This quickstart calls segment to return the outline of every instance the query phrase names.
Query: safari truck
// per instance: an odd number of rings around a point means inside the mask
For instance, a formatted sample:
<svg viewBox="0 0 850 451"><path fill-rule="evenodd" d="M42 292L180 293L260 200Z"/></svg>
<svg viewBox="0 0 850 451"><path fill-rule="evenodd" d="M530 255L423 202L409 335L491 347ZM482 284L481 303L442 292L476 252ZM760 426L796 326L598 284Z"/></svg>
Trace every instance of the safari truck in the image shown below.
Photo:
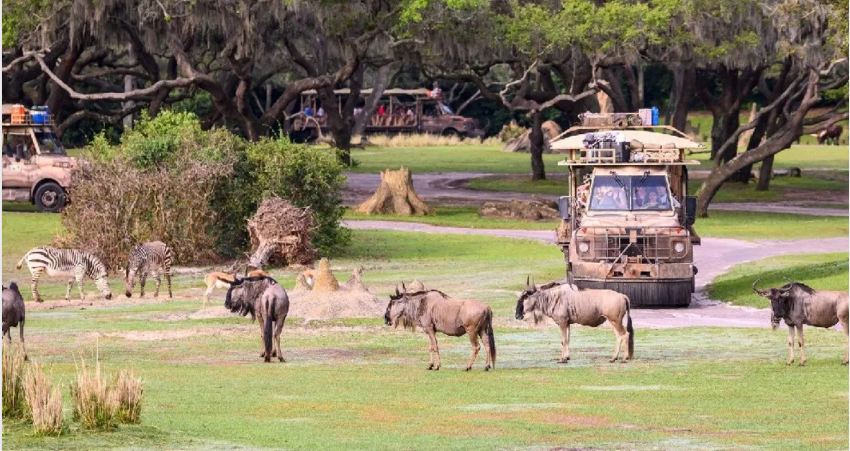
<svg viewBox="0 0 850 451"><path fill-rule="evenodd" d="M441 100L440 94L426 89L388 89L383 92L379 104L384 106L385 114L374 114L367 119L364 131L366 135L378 133L390 134L403 133L423 133L469 137L483 137L485 133L474 119L454 114ZM314 138L319 137L319 130L322 134L327 133L327 117L319 114L320 106L315 89L302 93L301 102L301 110L293 122L293 129L297 132L307 132ZM331 107L341 109L343 103L350 94L350 89L339 89L334 91L337 101L336 105L320 105L324 109ZM365 99L372 94L372 89L365 89L360 91L360 96ZM360 109L365 100L360 100Z"/></svg>
<svg viewBox="0 0 850 451"><path fill-rule="evenodd" d="M567 158L558 164L569 168L569 194L559 198L559 209L562 220L557 230L557 241L567 261L567 280L581 288L601 288L614 290L629 296L632 307L688 307L695 288L696 268L693 263L693 246L700 244L700 238L694 230L696 197L687 196L688 166L700 163L685 160L685 149L703 147L681 132L669 126L628 125L639 121L611 120L608 125L599 125L599 118L597 114L593 126L583 125L570 128L552 142L551 149L567 153Z"/></svg>
<svg viewBox="0 0 850 451"><path fill-rule="evenodd" d="M66 190L71 180L71 171L77 164L76 159L67 156L64 148L54 132L53 120L46 108L29 110L20 105L2 105L2 144L3 148L2 183L2 201L21 201L33 203L39 210L47 212L58 212L66 205Z"/></svg>

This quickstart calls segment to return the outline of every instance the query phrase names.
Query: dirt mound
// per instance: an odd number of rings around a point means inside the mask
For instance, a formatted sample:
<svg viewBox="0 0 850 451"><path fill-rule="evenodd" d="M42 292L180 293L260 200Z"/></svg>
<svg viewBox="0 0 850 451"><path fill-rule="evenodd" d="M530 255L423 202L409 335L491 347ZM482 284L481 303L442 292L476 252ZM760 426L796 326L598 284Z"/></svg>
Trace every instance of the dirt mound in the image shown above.
<svg viewBox="0 0 850 451"><path fill-rule="evenodd" d="M327 320L343 318L380 318L384 313L386 306L386 301L379 298L370 292L362 281L362 267L355 268L348 281L340 285L331 270L327 259L321 259L315 281L312 287L307 283L303 273L299 276L294 289L289 292L290 300L289 316L293 317L302 318L306 321L317 320Z"/></svg>
<svg viewBox="0 0 850 451"><path fill-rule="evenodd" d="M531 129L506 143L503 149L504 152L530 152L530 137ZM541 126L544 137L544 153L551 153L550 143L556 136L562 133L562 130L558 124L553 121L546 121Z"/></svg>
<svg viewBox="0 0 850 451"><path fill-rule="evenodd" d="M487 202L478 210L478 215L482 217L530 220L534 221L559 219L560 218L556 203L543 200L525 201L513 199L509 201L495 201Z"/></svg>

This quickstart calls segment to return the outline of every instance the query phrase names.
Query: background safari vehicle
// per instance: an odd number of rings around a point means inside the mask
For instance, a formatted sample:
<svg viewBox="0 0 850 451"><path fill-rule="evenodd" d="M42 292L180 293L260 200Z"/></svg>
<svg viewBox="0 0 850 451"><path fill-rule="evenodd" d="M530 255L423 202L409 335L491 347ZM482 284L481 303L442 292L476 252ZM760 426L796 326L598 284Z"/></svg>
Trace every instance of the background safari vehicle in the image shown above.
<svg viewBox="0 0 850 451"><path fill-rule="evenodd" d="M424 133L470 137L483 137L485 133L478 125L476 120L453 114L440 98L431 96L431 91L424 89L386 89L378 103L384 105L385 115L373 114L365 124L364 134ZM296 132L309 131L314 139L318 137L317 126L323 134L327 132L327 117L317 115L320 106L327 108L319 103L315 89L302 93L300 113L293 123L293 128ZM350 94L350 89L334 90L337 98L335 108L342 109L342 103ZM373 93L371 89L365 89L360 91L360 96L364 99ZM308 116L305 112L309 107L312 115ZM364 101L358 107L362 108Z"/></svg>
<svg viewBox="0 0 850 451"><path fill-rule="evenodd" d="M76 166L76 160L66 155L64 147L54 133L53 122L46 108L29 111L20 105L2 105L2 145L3 151L2 182L3 201L19 201L32 202L40 211L59 212L66 205L66 187L70 184L71 170Z"/></svg>
<svg viewBox="0 0 850 451"><path fill-rule="evenodd" d="M684 149L702 147L677 130L666 126L612 126L578 126L567 130L562 136L581 131L585 133L552 142L552 149L568 152L569 157L558 164L569 167L569 196L561 197L559 203L562 220L557 232L558 241L567 261L567 278L579 287L612 289L630 297L632 307L688 307L695 288L694 277L698 270L693 264L693 246L700 244L700 239L694 230L696 198L687 196L687 166L698 162L684 160ZM646 129L659 129L679 136Z"/></svg>

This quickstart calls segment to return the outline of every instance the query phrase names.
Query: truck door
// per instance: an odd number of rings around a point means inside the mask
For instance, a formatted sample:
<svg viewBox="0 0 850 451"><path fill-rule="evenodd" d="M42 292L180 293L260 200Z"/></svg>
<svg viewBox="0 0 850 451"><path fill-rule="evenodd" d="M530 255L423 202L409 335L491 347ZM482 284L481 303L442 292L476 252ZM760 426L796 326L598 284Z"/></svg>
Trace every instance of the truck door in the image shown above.
<svg viewBox="0 0 850 451"><path fill-rule="evenodd" d="M31 133L26 130L12 130L4 133L3 154L3 166L2 170L3 184L3 188L31 188L37 164L32 160L36 152Z"/></svg>

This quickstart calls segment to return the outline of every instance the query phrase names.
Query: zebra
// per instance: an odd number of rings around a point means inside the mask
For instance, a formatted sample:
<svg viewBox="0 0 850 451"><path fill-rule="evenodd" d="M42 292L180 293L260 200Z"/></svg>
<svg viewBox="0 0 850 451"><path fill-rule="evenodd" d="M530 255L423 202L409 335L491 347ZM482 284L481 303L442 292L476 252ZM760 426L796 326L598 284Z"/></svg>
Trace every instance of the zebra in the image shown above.
<svg viewBox="0 0 850 451"><path fill-rule="evenodd" d="M132 296L132 292L135 287L136 275L140 277L141 292L139 297L144 297L146 280L149 275L153 276L156 282L154 298L158 297L161 280L160 273L164 272L168 288L169 299L173 299L171 277L172 264L174 260L173 250L163 242L155 241L140 244L134 247L129 256L127 267L124 271L125 275L125 294L128 298Z"/></svg>
<svg viewBox="0 0 850 451"><path fill-rule="evenodd" d="M104 295L105 299L110 300L112 296L108 283L106 266L96 257L88 253L74 249L59 249L51 247L37 247L30 250L17 264L16 268L20 269L25 261L33 278L31 286L33 298L36 302L44 302L38 291L38 282L43 272L52 277L70 277L67 286L65 300L70 300L70 292L74 281L76 281L79 289L81 300L85 301L85 295L83 289L83 280L85 275L93 279L98 290Z"/></svg>

